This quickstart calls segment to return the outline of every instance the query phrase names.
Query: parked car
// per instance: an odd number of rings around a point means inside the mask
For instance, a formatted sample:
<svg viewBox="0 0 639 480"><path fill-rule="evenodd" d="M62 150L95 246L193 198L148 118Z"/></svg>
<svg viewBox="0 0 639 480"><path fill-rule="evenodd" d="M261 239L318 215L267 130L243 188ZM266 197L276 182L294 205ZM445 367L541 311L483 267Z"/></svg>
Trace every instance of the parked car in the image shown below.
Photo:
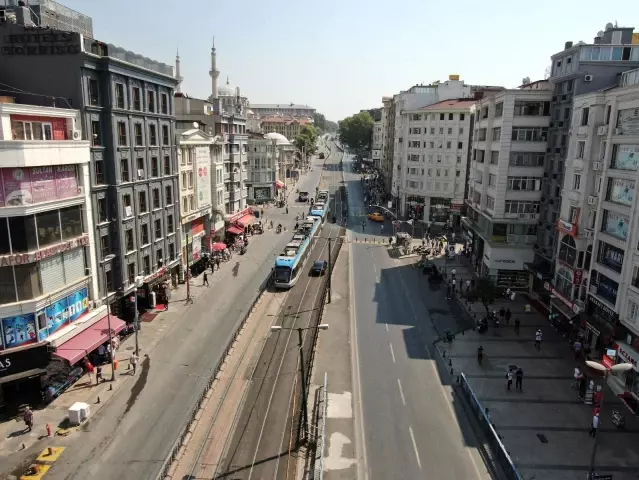
<svg viewBox="0 0 639 480"><path fill-rule="evenodd" d="M311 274L321 276L325 273L328 267L328 262L325 260L316 260L313 264L312 268L311 269Z"/></svg>
<svg viewBox="0 0 639 480"><path fill-rule="evenodd" d="M376 213L370 213L368 216L369 220L371 220L377 222L384 222L385 220L384 216L380 213L378 212L374 212Z"/></svg>

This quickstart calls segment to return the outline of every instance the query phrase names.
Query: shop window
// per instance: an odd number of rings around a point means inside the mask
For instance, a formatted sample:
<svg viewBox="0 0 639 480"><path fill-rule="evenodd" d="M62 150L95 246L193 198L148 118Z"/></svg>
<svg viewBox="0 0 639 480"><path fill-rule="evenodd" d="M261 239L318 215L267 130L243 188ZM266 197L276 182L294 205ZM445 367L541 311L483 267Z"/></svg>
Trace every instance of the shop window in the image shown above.
<svg viewBox="0 0 639 480"><path fill-rule="evenodd" d="M62 239L61 234L59 213L56 209L55 211L44 212L36 215L37 231L37 235L40 248L57 243L60 243Z"/></svg>
<svg viewBox="0 0 639 480"><path fill-rule="evenodd" d="M83 216L82 207L78 206L65 208L60 210L60 218L63 231L62 234L64 240L74 238L83 235Z"/></svg>
<svg viewBox="0 0 639 480"><path fill-rule="evenodd" d="M557 272L555 278L555 284L554 286L557 290L568 298L572 298L572 286L573 280L572 275L569 271L560 268Z"/></svg>
<svg viewBox="0 0 639 480"><path fill-rule="evenodd" d="M16 292L16 287L14 283L14 278L13 267L0 267L0 303L3 304L8 303L12 303L17 301Z"/></svg>
<svg viewBox="0 0 639 480"><path fill-rule="evenodd" d="M559 253L559 259L564 262L571 266L574 266L577 253L575 241L573 237L569 235L564 235L561 241Z"/></svg>
<svg viewBox="0 0 639 480"><path fill-rule="evenodd" d="M37 263L30 263L32 264L15 265L14 269L17 291L19 301L29 300L42 295L42 291L39 279Z"/></svg>
<svg viewBox="0 0 639 480"><path fill-rule="evenodd" d="M10 253L10 246L9 233L8 228L7 219L0 219L0 254L6 254Z"/></svg>

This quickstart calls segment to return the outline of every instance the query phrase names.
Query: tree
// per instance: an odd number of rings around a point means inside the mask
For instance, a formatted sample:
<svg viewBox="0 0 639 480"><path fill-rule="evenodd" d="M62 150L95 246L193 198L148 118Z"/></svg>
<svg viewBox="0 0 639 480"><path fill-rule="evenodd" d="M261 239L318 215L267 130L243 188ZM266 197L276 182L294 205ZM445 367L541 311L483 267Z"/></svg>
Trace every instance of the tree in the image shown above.
<svg viewBox="0 0 639 480"><path fill-rule="evenodd" d="M325 132L326 130L326 119L324 115L320 113L316 112L313 114L314 126L319 132Z"/></svg>
<svg viewBox="0 0 639 480"><path fill-rule="evenodd" d="M316 129L311 125L304 125L301 129L299 134L295 137L294 141L294 145L300 150L304 150L307 154L311 155L315 153L317 149L316 143L318 136Z"/></svg>
<svg viewBox="0 0 639 480"><path fill-rule="evenodd" d="M340 142L344 145L360 153L369 149L374 121L369 112L361 112L338 122L338 131Z"/></svg>
<svg viewBox="0 0 639 480"><path fill-rule="evenodd" d="M335 122L328 120L326 120L325 127L326 125L326 130L324 130L328 133L334 133L338 131L338 124Z"/></svg>
<svg viewBox="0 0 639 480"><path fill-rule="evenodd" d="M492 279L488 277L480 277L477 282L475 293L483 305L486 310L486 316L489 317L490 313L489 307L493 304L498 297L499 296L499 292L498 288Z"/></svg>

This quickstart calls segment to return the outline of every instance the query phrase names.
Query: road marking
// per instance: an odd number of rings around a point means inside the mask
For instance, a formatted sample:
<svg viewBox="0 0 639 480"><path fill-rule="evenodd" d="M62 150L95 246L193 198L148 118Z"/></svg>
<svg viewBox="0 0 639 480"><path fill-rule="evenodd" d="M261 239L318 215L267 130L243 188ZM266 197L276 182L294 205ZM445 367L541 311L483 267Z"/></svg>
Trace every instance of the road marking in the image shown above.
<svg viewBox="0 0 639 480"><path fill-rule="evenodd" d="M389 329L388 325L386 322L385 324L386 330L388 333Z"/></svg>
<svg viewBox="0 0 639 480"><path fill-rule="evenodd" d="M399 378L398 377L397 381L401 398L403 405L406 406L405 396L404 395L402 386Z"/></svg>
<svg viewBox="0 0 639 480"><path fill-rule="evenodd" d="M413 427L409 426L409 430L414 450L416 457L417 462L420 469L421 471L422 467L421 462L415 439L412 428Z"/></svg>
<svg viewBox="0 0 639 480"><path fill-rule="evenodd" d="M375 264L373 264L373 266L375 274L377 274L377 269Z"/></svg>
<svg viewBox="0 0 639 480"><path fill-rule="evenodd" d="M391 343L389 343L391 355L392 357L393 363L396 363L393 347Z"/></svg>

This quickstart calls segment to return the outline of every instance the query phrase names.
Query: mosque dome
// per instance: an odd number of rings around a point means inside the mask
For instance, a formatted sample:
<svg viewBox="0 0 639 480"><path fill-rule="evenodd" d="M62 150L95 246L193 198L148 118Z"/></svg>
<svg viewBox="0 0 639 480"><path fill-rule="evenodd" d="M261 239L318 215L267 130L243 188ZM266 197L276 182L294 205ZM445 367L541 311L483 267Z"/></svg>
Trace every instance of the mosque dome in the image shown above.
<svg viewBox="0 0 639 480"><path fill-rule="evenodd" d="M279 145L290 145L291 143L284 135L274 132L270 132L265 135L265 138L272 140L276 140L276 144Z"/></svg>
<svg viewBox="0 0 639 480"><path fill-rule="evenodd" d="M221 96L228 97L234 97L236 94L236 89L234 86L230 84L230 81L228 77L227 78L226 83L218 88L218 96L223 97Z"/></svg>

